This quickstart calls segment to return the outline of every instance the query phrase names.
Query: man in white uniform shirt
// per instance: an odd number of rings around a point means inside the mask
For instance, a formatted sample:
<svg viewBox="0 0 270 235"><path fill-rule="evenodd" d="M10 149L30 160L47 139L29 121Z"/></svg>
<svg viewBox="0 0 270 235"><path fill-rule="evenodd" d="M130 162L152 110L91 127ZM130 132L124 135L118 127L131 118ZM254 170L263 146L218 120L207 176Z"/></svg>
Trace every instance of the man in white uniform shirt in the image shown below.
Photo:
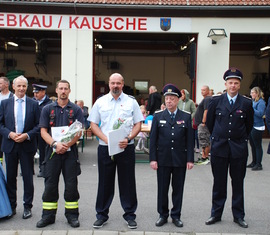
<svg viewBox="0 0 270 235"><path fill-rule="evenodd" d="M119 189L120 193L120 199L124 212L123 217L126 221L130 229L136 229L137 227L135 211L137 207L136 185L135 178L135 162L134 139L140 131L142 121L144 120L138 104L134 97L124 94L122 90L124 86L124 79L121 74L115 73L109 77L109 84L110 92L97 100L94 105L91 111L88 119L91 123L91 128L94 134L99 138L98 157L98 164L99 178L97 200L96 202L97 220L93 225L94 228L102 228L108 219L109 208L112 202L114 195L115 173L117 168ZM108 133L114 129L118 129L122 124L130 130L126 137L119 142L119 147L125 150L124 151L113 156L114 157L109 156L108 147Z"/></svg>

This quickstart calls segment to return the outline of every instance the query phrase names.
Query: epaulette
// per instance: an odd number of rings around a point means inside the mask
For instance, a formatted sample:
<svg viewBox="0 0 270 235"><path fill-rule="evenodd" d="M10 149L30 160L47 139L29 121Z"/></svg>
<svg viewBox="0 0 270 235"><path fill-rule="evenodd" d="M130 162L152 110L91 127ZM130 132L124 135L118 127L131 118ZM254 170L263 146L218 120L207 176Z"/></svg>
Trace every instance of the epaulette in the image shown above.
<svg viewBox="0 0 270 235"><path fill-rule="evenodd" d="M130 98L135 99L135 97L130 95L128 95Z"/></svg>
<svg viewBox="0 0 270 235"><path fill-rule="evenodd" d="M211 97L217 97L223 94L216 94Z"/></svg>
<svg viewBox="0 0 270 235"><path fill-rule="evenodd" d="M211 97L215 99L216 98L220 97L222 94L218 94L211 96Z"/></svg>
<svg viewBox="0 0 270 235"><path fill-rule="evenodd" d="M180 110L186 113L191 114L191 112L184 110Z"/></svg>
<svg viewBox="0 0 270 235"><path fill-rule="evenodd" d="M253 99L247 96L243 95L243 97L248 99L251 100Z"/></svg>
<svg viewBox="0 0 270 235"><path fill-rule="evenodd" d="M156 110L155 113L159 113L165 111L163 110Z"/></svg>

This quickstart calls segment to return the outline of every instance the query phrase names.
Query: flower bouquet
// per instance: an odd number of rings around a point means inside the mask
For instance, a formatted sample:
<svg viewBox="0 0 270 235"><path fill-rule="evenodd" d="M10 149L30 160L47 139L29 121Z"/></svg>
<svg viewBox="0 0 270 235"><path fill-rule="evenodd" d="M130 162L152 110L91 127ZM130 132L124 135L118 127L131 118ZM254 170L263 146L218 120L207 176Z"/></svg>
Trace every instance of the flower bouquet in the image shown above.
<svg viewBox="0 0 270 235"><path fill-rule="evenodd" d="M126 137L128 137L132 129L133 125L133 119L132 117L126 118L122 118L120 117L116 120L115 121L113 125L113 130L122 129L124 130L124 133ZM114 156L112 154L111 159L114 160Z"/></svg>
<svg viewBox="0 0 270 235"><path fill-rule="evenodd" d="M76 120L75 122L70 125L68 129L64 134L61 139L60 142L65 143L67 143L71 141L74 137L79 135L81 134L83 130L82 127L82 123Z"/></svg>
<svg viewBox="0 0 270 235"><path fill-rule="evenodd" d="M62 131L61 134L61 136L59 142L63 143L67 143L73 140L74 137L79 135L83 133L82 123L77 120L75 120L75 122L70 125L67 129ZM54 148L50 158L51 159L56 151Z"/></svg>

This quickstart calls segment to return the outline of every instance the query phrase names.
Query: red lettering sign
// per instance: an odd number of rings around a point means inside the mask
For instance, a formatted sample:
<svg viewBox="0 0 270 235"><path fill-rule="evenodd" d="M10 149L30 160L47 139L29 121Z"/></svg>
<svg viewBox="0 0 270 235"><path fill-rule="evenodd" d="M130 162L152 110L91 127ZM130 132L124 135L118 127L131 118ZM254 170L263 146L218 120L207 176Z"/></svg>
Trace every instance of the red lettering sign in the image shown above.
<svg viewBox="0 0 270 235"><path fill-rule="evenodd" d="M7 26L16 26L17 25L16 16L17 15L12 14L8 14L7 17Z"/></svg>
<svg viewBox="0 0 270 235"><path fill-rule="evenodd" d="M19 17L19 21L20 23L19 24L20 28L21 26L22 28L24 23L26 27L29 27L29 24L27 22L27 17L28 19L29 15L27 15L22 18L22 15L20 15Z"/></svg>
<svg viewBox="0 0 270 235"><path fill-rule="evenodd" d="M4 21L4 14L0 14L0 26L5 26L3 22L2 24L1 21Z"/></svg>
<svg viewBox="0 0 270 235"><path fill-rule="evenodd" d="M147 18L139 18L138 21L138 30L147 30L146 24Z"/></svg>
<svg viewBox="0 0 270 235"><path fill-rule="evenodd" d="M79 28L79 27L76 21L77 21L79 17L75 17L74 21L73 19L72 21L72 17L69 17L69 28L73 28L73 26L74 24L74 27Z"/></svg>
<svg viewBox="0 0 270 235"><path fill-rule="evenodd" d="M112 28L112 22L111 24L112 19L109 17L105 17L104 20L104 24L103 28L107 30L111 30Z"/></svg>

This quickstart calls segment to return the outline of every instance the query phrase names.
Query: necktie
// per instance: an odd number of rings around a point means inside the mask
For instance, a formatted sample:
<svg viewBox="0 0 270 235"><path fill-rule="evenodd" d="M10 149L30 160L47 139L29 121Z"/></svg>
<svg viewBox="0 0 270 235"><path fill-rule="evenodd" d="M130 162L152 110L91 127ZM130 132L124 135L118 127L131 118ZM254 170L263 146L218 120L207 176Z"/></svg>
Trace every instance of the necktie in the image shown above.
<svg viewBox="0 0 270 235"><path fill-rule="evenodd" d="M171 113L171 120L173 121L175 117L175 114L173 113Z"/></svg>
<svg viewBox="0 0 270 235"><path fill-rule="evenodd" d="M231 108L232 108L234 103L233 102L233 98L232 100L231 98L230 103Z"/></svg>
<svg viewBox="0 0 270 235"><path fill-rule="evenodd" d="M23 100L21 99L16 100L18 101L17 112L17 133L23 133L23 127L24 129L23 121L23 117L22 104Z"/></svg>

